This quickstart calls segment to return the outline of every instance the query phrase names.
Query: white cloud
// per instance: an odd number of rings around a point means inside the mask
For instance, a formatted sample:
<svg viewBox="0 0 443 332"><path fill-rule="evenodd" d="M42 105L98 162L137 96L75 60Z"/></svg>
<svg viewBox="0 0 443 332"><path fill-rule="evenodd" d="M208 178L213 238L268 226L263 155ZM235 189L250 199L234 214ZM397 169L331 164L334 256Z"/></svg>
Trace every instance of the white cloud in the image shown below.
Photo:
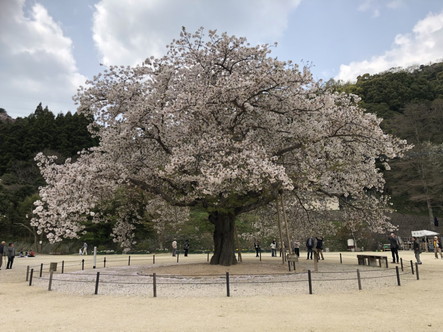
<svg viewBox="0 0 443 332"><path fill-rule="evenodd" d="M0 1L0 70L3 78L0 82L0 107L4 108L12 117L26 116L34 111L40 101L44 106L48 105L49 109L56 113L61 111L65 112L69 110L74 111L74 105L71 98L75 93L78 86L84 83L86 78L78 73L72 53L72 41L64 36L60 27L52 18L44 7L38 4L32 6L29 15L25 15L24 8L25 0L18 0L14 1Z"/></svg>
<svg viewBox="0 0 443 332"><path fill-rule="evenodd" d="M341 64L339 73L335 78L336 80L353 81L360 75L367 73L372 74L378 73L394 67L407 67L415 65L427 64L443 60L443 12L436 14L430 14L415 25L412 32L407 34L400 34L395 37L394 43L392 48L381 55L375 56L368 60L353 62L347 65Z"/></svg>
<svg viewBox="0 0 443 332"><path fill-rule="evenodd" d="M102 62L106 65L132 65L142 63L148 56L159 56L164 54L166 47L174 38L178 38L182 26L185 26L188 31L193 32L202 26L206 29L216 29L220 32L242 36L246 36L250 42L273 42L283 33L287 26L288 16L292 10L296 8L302 0L281 0L277 1L259 0L229 0L219 1L197 0L178 1L172 0L127 1L113 0L101 0L96 6L93 26L94 40L102 57Z"/></svg>
<svg viewBox="0 0 443 332"><path fill-rule="evenodd" d="M362 12L370 12L372 13L372 17L377 18L381 16L381 14L385 7L389 9L394 10L399 8L403 6L407 0L388 0L390 1L384 0L363 0L358 7L358 10Z"/></svg>

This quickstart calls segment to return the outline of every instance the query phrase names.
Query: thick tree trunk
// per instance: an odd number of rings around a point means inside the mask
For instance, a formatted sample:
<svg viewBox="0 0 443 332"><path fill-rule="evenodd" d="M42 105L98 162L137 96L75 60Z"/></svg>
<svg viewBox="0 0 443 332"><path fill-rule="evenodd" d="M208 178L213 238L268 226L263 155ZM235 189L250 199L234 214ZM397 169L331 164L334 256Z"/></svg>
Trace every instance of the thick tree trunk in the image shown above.
<svg viewBox="0 0 443 332"><path fill-rule="evenodd" d="M234 238L235 230L235 215L228 212L215 211L210 213L209 217L209 221L215 226L213 237L214 243L214 254L211 259L210 264L215 265L221 265L228 266L233 265L238 263L235 256L235 236Z"/></svg>

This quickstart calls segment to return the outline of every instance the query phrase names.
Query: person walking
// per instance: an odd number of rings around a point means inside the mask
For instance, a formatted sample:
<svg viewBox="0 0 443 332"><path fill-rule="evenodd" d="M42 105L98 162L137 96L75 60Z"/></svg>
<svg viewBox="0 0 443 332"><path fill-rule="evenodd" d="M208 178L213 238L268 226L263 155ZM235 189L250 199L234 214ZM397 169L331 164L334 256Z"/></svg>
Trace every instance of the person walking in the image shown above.
<svg viewBox="0 0 443 332"><path fill-rule="evenodd" d="M5 241L2 241L0 245L0 271L3 263L3 256L7 257L7 253L6 251L7 249Z"/></svg>
<svg viewBox="0 0 443 332"><path fill-rule="evenodd" d="M321 237L316 237L316 248L317 256L320 260L320 256L322 260L324 260L323 251L323 237L319 236Z"/></svg>
<svg viewBox="0 0 443 332"><path fill-rule="evenodd" d="M88 246L86 242L84 242L83 246L83 250L82 254L85 255L87 255L87 250Z"/></svg>
<svg viewBox="0 0 443 332"><path fill-rule="evenodd" d="M309 237L306 242L307 254L307 259L312 259L313 255L313 251L314 243L315 241L313 237Z"/></svg>
<svg viewBox="0 0 443 332"><path fill-rule="evenodd" d="M440 254L440 258L442 259L442 246L440 238L438 236L434 236L433 240L433 244L434 250L435 258L438 259L438 254Z"/></svg>
<svg viewBox="0 0 443 332"><path fill-rule="evenodd" d="M420 259L420 252L421 254L420 244L417 238L416 237L412 237L413 243L413 249L415 256L417 264L422 264L421 260Z"/></svg>
<svg viewBox="0 0 443 332"><path fill-rule="evenodd" d="M390 243L390 247L392 255L392 263L399 263L399 257L398 253L399 245L399 241L397 237L394 233L391 233L389 238L388 239Z"/></svg>
<svg viewBox="0 0 443 332"><path fill-rule="evenodd" d="M12 267L16 253L15 246L14 248L14 243L11 242L7 248L7 254L8 260L6 269L12 269Z"/></svg>
<svg viewBox="0 0 443 332"><path fill-rule="evenodd" d="M272 257L276 257L276 253L277 245L275 240L273 240L270 245L271 249L271 255Z"/></svg>
<svg viewBox="0 0 443 332"><path fill-rule="evenodd" d="M172 256L175 257L177 252L177 241L174 239L172 242Z"/></svg>

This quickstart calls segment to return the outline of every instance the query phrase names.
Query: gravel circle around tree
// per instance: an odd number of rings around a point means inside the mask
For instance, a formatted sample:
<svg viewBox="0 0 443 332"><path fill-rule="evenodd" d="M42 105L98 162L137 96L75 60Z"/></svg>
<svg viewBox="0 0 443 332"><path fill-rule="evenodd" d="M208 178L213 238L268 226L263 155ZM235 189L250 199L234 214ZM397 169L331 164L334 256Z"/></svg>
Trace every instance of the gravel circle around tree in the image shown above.
<svg viewBox="0 0 443 332"><path fill-rule="evenodd" d="M301 260L297 264L297 272L288 272L288 266L279 260L262 262L254 261L243 262L233 266L215 266L204 263L142 265L102 268L53 275L51 290L60 293L88 295L94 294L97 280L97 272L100 272L97 294L102 295L133 296L140 296L153 297L153 273L156 273L156 296L161 297L173 298L182 297L220 297L227 296L227 279L226 272L229 272L229 288L230 296L246 297L259 295L272 296L304 294L309 294L308 270L311 270L312 290L313 294L359 292L357 274L357 268L360 274L362 289L367 290L378 288L397 286L397 277L395 268L384 268L342 264L320 261L318 271L314 273L314 265L312 260ZM40 278L35 278L33 284L40 287L48 288L49 274ZM400 274L403 283L415 279L410 270L406 267Z"/></svg>

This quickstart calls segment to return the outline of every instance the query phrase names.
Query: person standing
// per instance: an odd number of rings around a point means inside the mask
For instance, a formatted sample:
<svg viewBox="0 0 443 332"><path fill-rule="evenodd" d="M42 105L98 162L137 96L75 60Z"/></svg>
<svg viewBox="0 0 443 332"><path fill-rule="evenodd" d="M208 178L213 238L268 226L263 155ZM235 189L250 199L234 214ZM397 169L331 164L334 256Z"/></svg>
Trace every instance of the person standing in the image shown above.
<svg viewBox="0 0 443 332"><path fill-rule="evenodd" d="M312 259L313 255L313 251L314 243L315 242L313 237L309 237L306 242L307 254L307 259Z"/></svg>
<svg viewBox="0 0 443 332"><path fill-rule="evenodd" d="M397 236L393 233L391 233L389 239L391 252L392 254L392 263L399 263L399 254L398 256L399 242Z"/></svg>
<svg viewBox="0 0 443 332"><path fill-rule="evenodd" d="M277 245L275 240L274 239L271 243L270 248L271 246L271 255L272 257L276 257L276 253Z"/></svg>
<svg viewBox="0 0 443 332"><path fill-rule="evenodd" d="M294 254L296 254L298 258L300 255L300 242L296 239L294 239L292 245L293 243L293 250Z"/></svg>
<svg viewBox="0 0 443 332"><path fill-rule="evenodd" d="M87 255L87 250L88 246L86 242L84 242L83 247L83 253L81 254L86 255Z"/></svg>
<svg viewBox="0 0 443 332"><path fill-rule="evenodd" d="M7 248L7 254L8 260L6 269L12 269L12 267L16 253L15 246L14 248L14 243L11 242Z"/></svg>
<svg viewBox="0 0 443 332"><path fill-rule="evenodd" d="M418 264L422 264L421 260L420 259L420 255L421 251L420 248L420 244L417 238L416 237L412 237L413 243L413 249L417 263Z"/></svg>
<svg viewBox="0 0 443 332"><path fill-rule="evenodd" d="M177 252L177 242L178 241L174 240L172 242L172 256L175 257Z"/></svg>
<svg viewBox="0 0 443 332"><path fill-rule="evenodd" d="M323 237L319 236L321 237L316 237L316 251L318 255L317 257L320 258L320 256L322 260L324 260L323 251Z"/></svg>
<svg viewBox="0 0 443 332"><path fill-rule="evenodd" d="M255 241L254 244L254 248L256 253L256 257L259 257L260 249L260 245L258 241Z"/></svg>
<svg viewBox="0 0 443 332"><path fill-rule="evenodd" d="M440 254L440 258L442 258L442 247L440 238L438 236L434 236L433 243L435 258L438 259L438 254Z"/></svg>
<svg viewBox="0 0 443 332"><path fill-rule="evenodd" d="M3 256L5 256L6 258L7 253L6 251L7 249L5 241L2 241L0 245L0 271L3 263Z"/></svg>
<svg viewBox="0 0 443 332"><path fill-rule="evenodd" d="M185 240L184 247L183 246L184 250L184 256L186 257L188 256L189 246L190 248L189 241L190 240Z"/></svg>

